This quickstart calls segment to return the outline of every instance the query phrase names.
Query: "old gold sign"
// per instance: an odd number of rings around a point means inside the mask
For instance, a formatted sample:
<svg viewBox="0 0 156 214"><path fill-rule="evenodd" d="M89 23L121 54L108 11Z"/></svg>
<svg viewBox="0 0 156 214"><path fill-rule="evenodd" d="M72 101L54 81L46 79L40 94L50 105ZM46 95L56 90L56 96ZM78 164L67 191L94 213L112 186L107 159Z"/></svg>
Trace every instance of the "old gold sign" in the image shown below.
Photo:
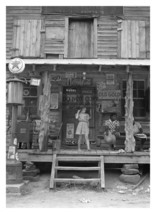
<svg viewBox="0 0 156 214"><path fill-rule="evenodd" d="M121 90L101 90L103 91L99 91L98 94L98 98L101 99L120 99L121 97Z"/></svg>

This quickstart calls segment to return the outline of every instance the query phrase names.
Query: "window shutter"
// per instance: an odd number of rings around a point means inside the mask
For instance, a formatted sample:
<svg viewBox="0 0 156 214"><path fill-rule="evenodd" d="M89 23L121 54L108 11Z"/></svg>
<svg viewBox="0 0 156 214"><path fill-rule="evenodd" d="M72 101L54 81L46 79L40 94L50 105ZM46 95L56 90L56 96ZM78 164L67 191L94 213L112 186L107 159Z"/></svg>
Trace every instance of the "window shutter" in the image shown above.
<svg viewBox="0 0 156 214"><path fill-rule="evenodd" d="M122 21L121 26L121 58L148 58L150 50L149 49L149 33L150 35L149 28L149 23L150 22L146 21L126 20L124 21Z"/></svg>
<svg viewBox="0 0 156 214"><path fill-rule="evenodd" d="M15 56L28 57L40 57L40 40L41 20L36 20L32 19L34 20L16 20L14 21L13 40L12 56L15 57Z"/></svg>

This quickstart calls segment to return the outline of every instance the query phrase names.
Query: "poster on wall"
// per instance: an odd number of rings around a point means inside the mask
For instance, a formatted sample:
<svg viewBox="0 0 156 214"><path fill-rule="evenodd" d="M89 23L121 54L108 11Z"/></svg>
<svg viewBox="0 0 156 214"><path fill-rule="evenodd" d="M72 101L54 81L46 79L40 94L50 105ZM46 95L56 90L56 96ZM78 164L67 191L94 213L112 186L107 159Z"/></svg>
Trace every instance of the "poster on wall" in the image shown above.
<svg viewBox="0 0 156 214"><path fill-rule="evenodd" d="M58 109L58 96L59 98L58 93L52 93L51 96L51 109Z"/></svg>
<svg viewBox="0 0 156 214"><path fill-rule="evenodd" d="M113 74L106 74L106 84L109 85L114 85L115 83L115 75Z"/></svg>
<svg viewBox="0 0 156 214"><path fill-rule="evenodd" d="M74 123L67 123L66 128L66 138L71 139L75 138L74 137Z"/></svg>

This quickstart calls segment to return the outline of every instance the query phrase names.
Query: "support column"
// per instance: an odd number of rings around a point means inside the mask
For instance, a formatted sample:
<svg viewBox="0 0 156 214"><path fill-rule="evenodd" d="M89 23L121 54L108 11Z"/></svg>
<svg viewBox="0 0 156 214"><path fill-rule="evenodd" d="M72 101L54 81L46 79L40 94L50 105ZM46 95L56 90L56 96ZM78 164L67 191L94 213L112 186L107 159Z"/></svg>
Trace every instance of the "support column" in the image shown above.
<svg viewBox="0 0 156 214"><path fill-rule="evenodd" d="M125 151L128 152L134 152L135 150L135 140L133 134L133 123L134 119L133 114L133 108L134 104L133 99L133 83L132 74L129 70L129 66L128 65L126 69L127 71L128 76L127 83L127 87L125 101L125 131L126 135L125 146Z"/></svg>
<svg viewBox="0 0 156 214"><path fill-rule="evenodd" d="M12 107L12 114L11 129L11 137L10 146L13 145L14 138L16 138L16 130L17 116L17 110L18 106L13 104Z"/></svg>
<svg viewBox="0 0 156 214"><path fill-rule="evenodd" d="M43 75L43 82L44 86L43 91L43 95L40 96L40 101L39 106L41 119L41 123L39 135L39 147L40 151L47 151L48 147L48 139L49 121L50 105L51 85L50 80L49 73L47 70Z"/></svg>

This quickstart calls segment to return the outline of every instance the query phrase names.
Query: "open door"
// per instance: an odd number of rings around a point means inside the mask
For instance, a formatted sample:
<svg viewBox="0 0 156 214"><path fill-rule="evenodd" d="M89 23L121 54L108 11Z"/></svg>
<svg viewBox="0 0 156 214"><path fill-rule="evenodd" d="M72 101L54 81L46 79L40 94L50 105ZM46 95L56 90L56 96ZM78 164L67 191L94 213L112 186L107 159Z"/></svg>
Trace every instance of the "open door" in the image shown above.
<svg viewBox="0 0 156 214"><path fill-rule="evenodd" d="M90 133L89 136L90 141L94 141L95 139L95 106L94 102L95 94L95 89L94 87L76 86L68 86L63 88L63 110L62 115L63 123L62 132L63 130L62 137L62 143L65 145L73 145L77 144L77 141L78 137L75 133L78 124L78 120L75 119L75 115L78 109L79 109L84 105L86 106L87 110L87 111L91 117L89 124Z"/></svg>

